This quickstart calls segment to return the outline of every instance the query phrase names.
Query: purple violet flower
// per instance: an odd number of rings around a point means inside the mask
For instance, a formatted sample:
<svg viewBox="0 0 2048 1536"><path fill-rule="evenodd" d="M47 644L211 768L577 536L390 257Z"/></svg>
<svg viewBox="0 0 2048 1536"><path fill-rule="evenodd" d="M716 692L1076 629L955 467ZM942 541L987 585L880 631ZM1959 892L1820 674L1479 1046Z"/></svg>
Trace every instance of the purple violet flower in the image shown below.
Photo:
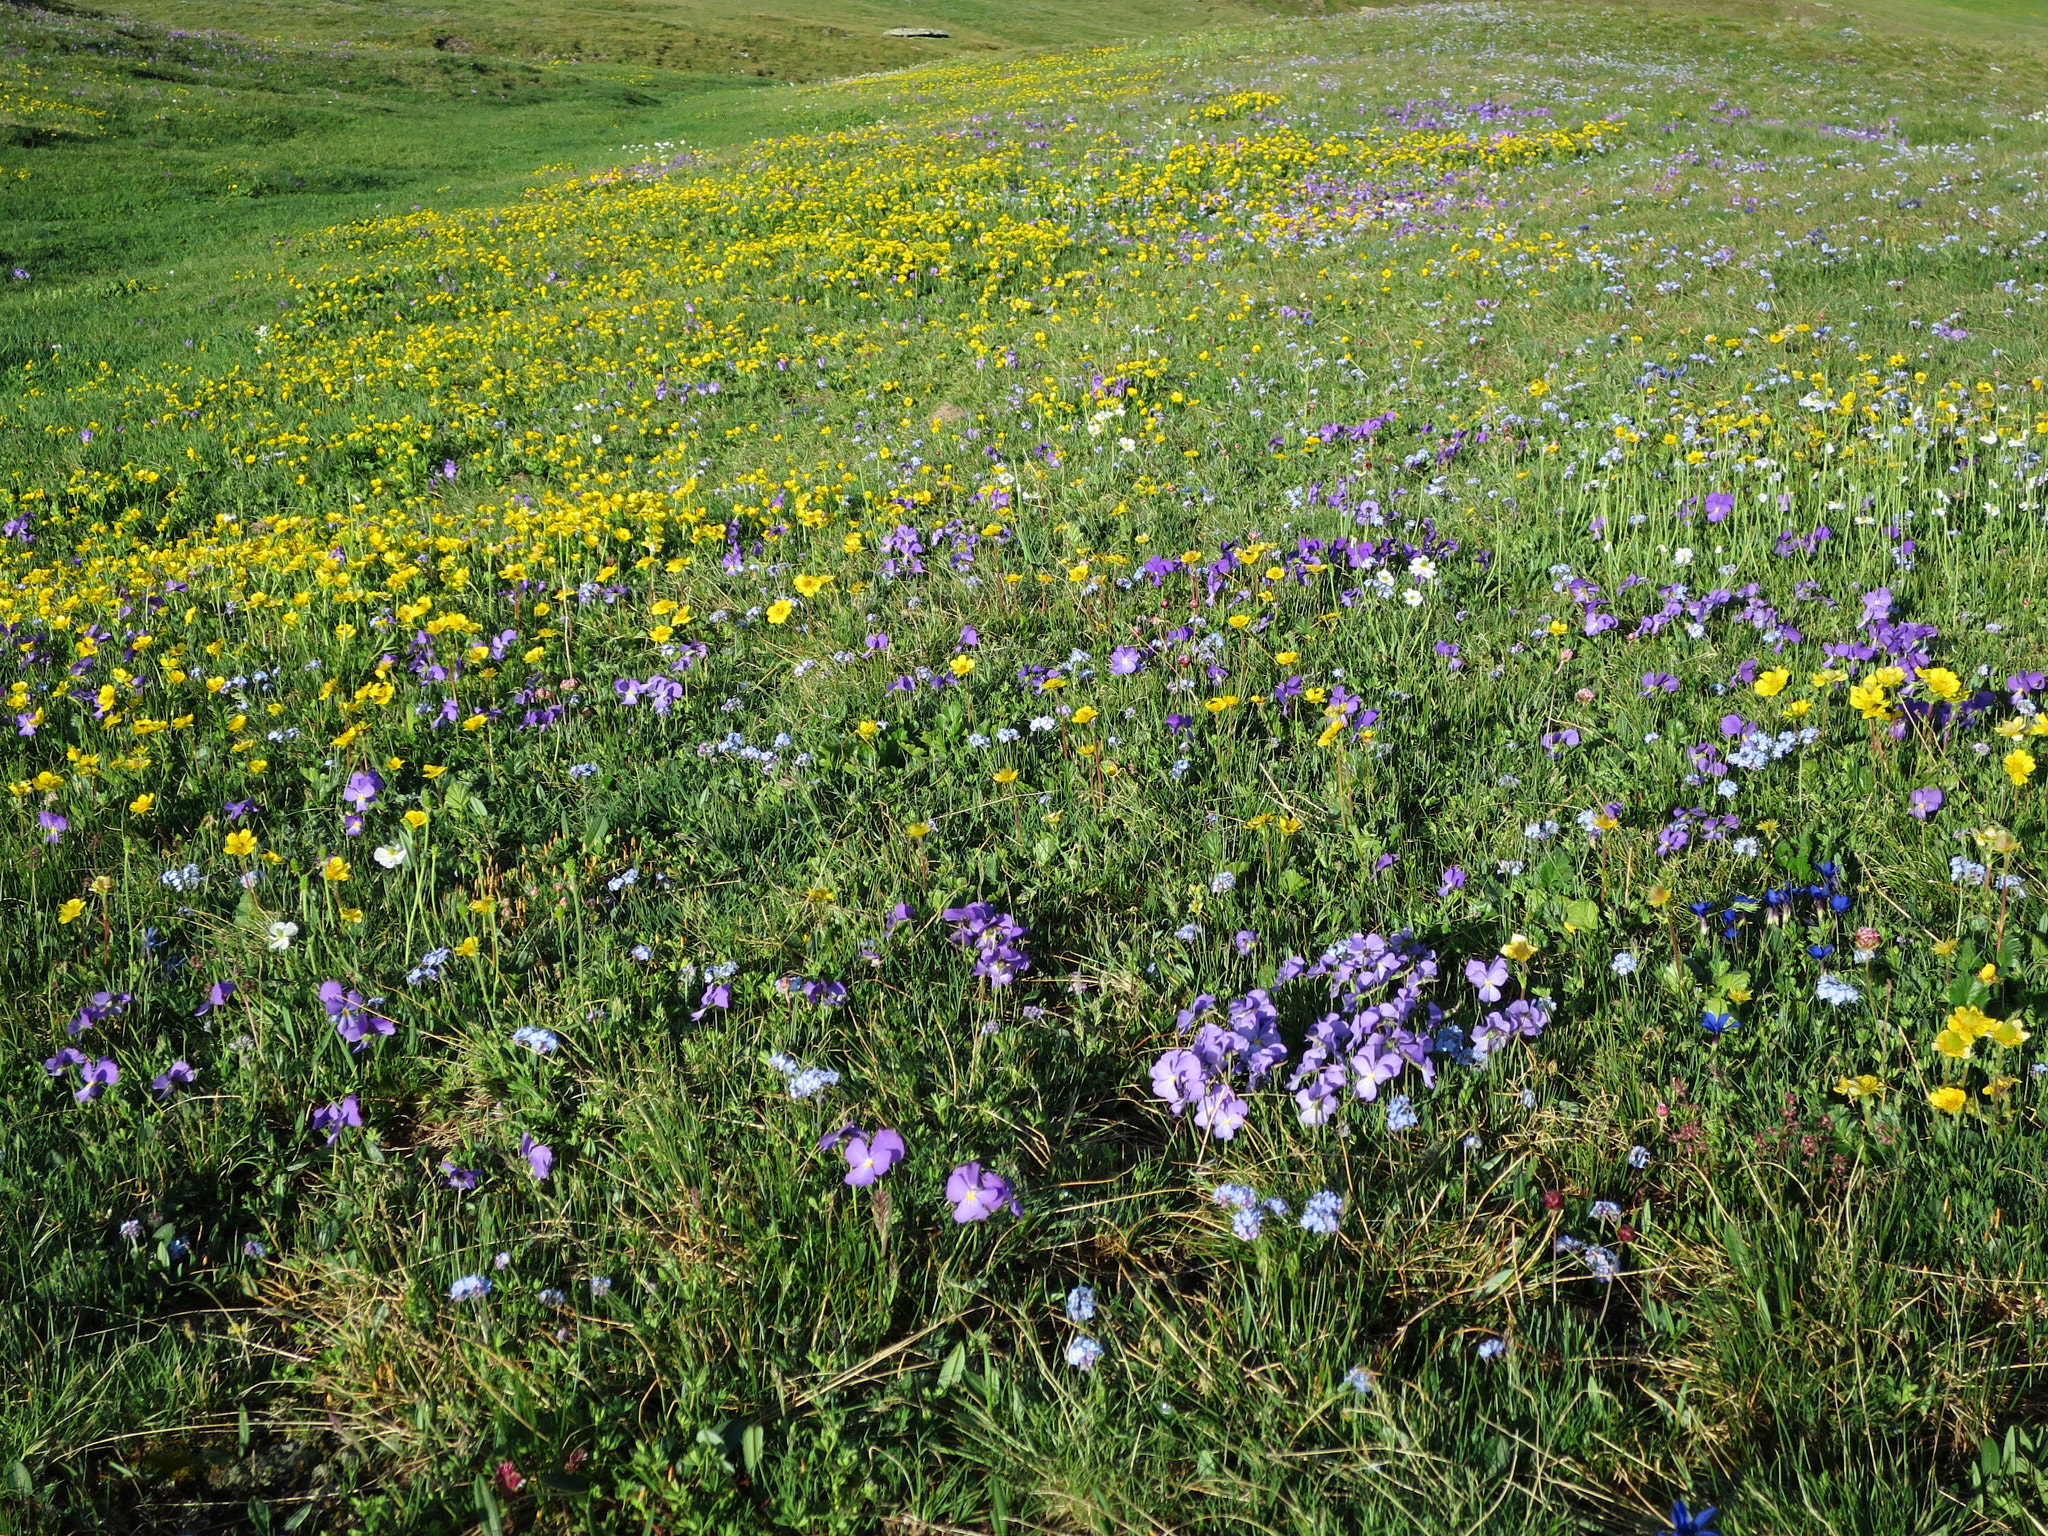
<svg viewBox="0 0 2048 1536"><path fill-rule="evenodd" d="M317 1134L325 1134L325 1145L331 1148L336 1145L344 1128L360 1128L363 1124L358 1097L351 1092L338 1102L314 1110L311 1117L311 1129Z"/></svg>
<svg viewBox="0 0 2048 1536"><path fill-rule="evenodd" d="M1467 979L1477 990L1480 1001L1496 1003L1502 996L1501 990L1508 978L1508 970L1504 960L1497 957L1488 962L1475 959L1466 961L1464 972Z"/></svg>
<svg viewBox="0 0 2048 1536"><path fill-rule="evenodd" d="M897 1131L885 1127L878 1130L871 1139L856 1134L846 1143L844 1154L849 1170L844 1179L846 1185L859 1187L870 1185L888 1173L905 1154L905 1143Z"/></svg>
<svg viewBox="0 0 2048 1536"><path fill-rule="evenodd" d="M550 1147L534 1139L530 1133L522 1133L520 1150L536 1181L543 1182L549 1177L555 1162L555 1155Z"/></svg>
<svg viewBox="0 0 2048 1536"><path fill-rule="evenodd" d="M358 771L352 774L342 792L342 798L357 812L365 812L386 786L382 777L373 771Z"/></svg>
<svg viewBox="0 0 2048 1536"><path fill-rule="evenodd" d="M1013 1215L1021 1215L1021 1205L1007 1181L997 1174L984 1170L978 1162L957 1166L949 1177L945 1193L946 1199L954 1205L953 1219L960 1224L984 1220L998 1210L1007 1207Z"/></svg>
<svg viewBox="0 0 2048 1536"><path fill-rule="evenodd" d="M318 995L327 1013L335 1022L337 1033L357 1051L363 1050L372 1035L388 1036L395 1033L395 1023L372 1010L370 1005L357 991L344 989L339 982L331 979L321 983Z"/></svg>

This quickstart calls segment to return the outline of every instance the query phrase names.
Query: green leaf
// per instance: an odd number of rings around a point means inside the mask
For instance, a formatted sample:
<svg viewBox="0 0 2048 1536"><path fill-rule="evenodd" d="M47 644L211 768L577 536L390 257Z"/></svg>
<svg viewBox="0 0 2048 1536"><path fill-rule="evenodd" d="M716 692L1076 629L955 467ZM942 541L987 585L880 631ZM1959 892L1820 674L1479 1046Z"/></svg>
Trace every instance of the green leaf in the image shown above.
<svg viewBox="0 0 2048 1536"><path fill-rule="evenodd" d="M967 1350L964 1342L957 1344L941 1366L937 1384L940 1391L947 1391L960 1380L967 1367Z"/></svg>
<svg viewBox="0 0 2048 1536"><path fill-rule="evenodd" d="M747 1473L751 1476L755 1473L762 1459L765 1439L764 1427L759 1424L749 1424L741 1436L742 1462Z"/></svg>

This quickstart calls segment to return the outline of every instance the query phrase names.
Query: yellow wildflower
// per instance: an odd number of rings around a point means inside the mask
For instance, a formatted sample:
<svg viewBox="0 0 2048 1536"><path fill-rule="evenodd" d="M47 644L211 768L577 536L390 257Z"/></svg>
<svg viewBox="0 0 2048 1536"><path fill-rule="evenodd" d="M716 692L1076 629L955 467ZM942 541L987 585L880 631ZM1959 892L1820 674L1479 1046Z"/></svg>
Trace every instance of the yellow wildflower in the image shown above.
<svg viewBox="0 0 2048 1536"><path fill-rule="evenodd" d="M1945 668L1919 668L1915 674L1931 695L1944 701L1953 701L1962 695L1963 686L1958 676Z"/></svg>

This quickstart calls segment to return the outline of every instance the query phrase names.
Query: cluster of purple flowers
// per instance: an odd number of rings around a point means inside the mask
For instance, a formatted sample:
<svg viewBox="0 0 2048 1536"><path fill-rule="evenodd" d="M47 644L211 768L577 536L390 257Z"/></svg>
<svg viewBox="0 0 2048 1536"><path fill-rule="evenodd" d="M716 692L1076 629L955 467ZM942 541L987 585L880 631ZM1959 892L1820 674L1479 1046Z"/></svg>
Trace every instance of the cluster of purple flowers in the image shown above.
<svg viewBox="0 0 2048 1536"><path fill-rule="evenodd" d="M974 976L989 981L993 987L1011 986L1032 962L1020 943L1030 931L1009 913L998 913L989 902L972 902L962 907L944 909L942 919L956 925L948 941L975 954Z"/></svg>
<svg viewBox="0 0 2048 1536"><path fill-rule="evenodd" d="M120 1069L113 1057L90 1058L75 1048L67 1046L43 1063L46 1073L53 1078L63 1077L74 1067L80 1068L80 1085L74 1092L75 1101L82 1104L94 1101L120 1080Z"/></svg>
<svg viewBox="0 0 2048 1536"><path fill-rule="evenodd" d="M66 1026L67 1035L76 1038L101 1023L123 1014L133 1000L131 994L126 992L116 993L103 991L95 993L79 1010L77 1014Z"/></svg>

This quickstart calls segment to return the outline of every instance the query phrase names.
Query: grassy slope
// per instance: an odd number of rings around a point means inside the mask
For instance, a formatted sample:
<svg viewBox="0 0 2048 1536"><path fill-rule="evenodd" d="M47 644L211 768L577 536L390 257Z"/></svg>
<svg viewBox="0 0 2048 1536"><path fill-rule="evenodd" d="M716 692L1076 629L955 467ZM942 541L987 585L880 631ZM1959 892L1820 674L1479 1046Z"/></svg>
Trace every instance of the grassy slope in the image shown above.
<svg viewBox="0 0 2048 1536"><path fill-rule="evenodd" d="M2040 1404L2032 1365L2013 1341L2030 1316L2023 1266L2007 1256L1981 1260L1962 1249L1980 1235L1917 1230L1912 1202L1892 1187L1882 1196L1816 1197L1810 1226L1783 1214L1807 1196L1776 1168L1769 1198L1739 1185L1723 1191L1728 1207L1664 1251L1669 1267L1656 1282L1640 1332L1613 1331L1594 1308L1547 1313L1528 1301L1519 1346L1527 1350L1529 1373L1499 1393L1492 1380L1461 1371L1451 1351L1470 1344L1460 1329L1497 1326L1474 1286L1452 1309L1443 1347L1397 1358L1416 1385L1401 1401L1401 1420L1374 1452L1406 1463L1395 1500L1464 1510L1457 1529L1481 1528L1501 1489L1512 1492L1531 1474L1539 1481L1580 1476L1590 1464L1607 1479L1598 1498L1576 1505L1580 1490L1554 1484L1545 1490L1551 1510L1590 1510L1617 1531L1641 1528L1634 1512L1668 1485L1669 1461L1658 1459L1654 1478L1638 1471L1666 1449L1633 1418L1609 1416L1601 1381L1636 1352L1655 1356L1658 1386L1696 1388L1705 1411L1680 1398L1673 1418L1708 1459L1723 1434L1743 1444L1754 1458L1744 1517L1750 1524L1732 1529L1899 1529L1926 1502L1910 1479L1949 1475L1985 1415L2037 1413ZM30 186L42 201L31 204L37 219L126 236L97 245L64 234L39 236L46 276L5 295L14 359L62 337L94 361L109 357L118 367L188 338L211 348L215 367L236 358L248 325L271 302L266 292L237 284L230 274L274 260L330 259L331 245L308 241L309 255L276 245L305 226L396 202L489 201L516 193L533 164L601 156L606 146L673 135L701 143L733 143L788 121L777 95L648 72L583 67L543 74L523 66L427 56L374 54L375 76L355 60L331 69L311 54L291 53L287 77L251 83L255 70L209 43L179 66L219 70L235 87L228 97L208 98L243 127L206 131L183 149L153 145L145 159L152 174L172 160L174 191L154 200L148 182L114 165L106 147L62 143L9 152L0 165L34 167ZM936 1360L915 1357L922 1374L880 1391L830 1421L830 1437L802 1413L774 1425L775 1454L791 1469L777 1495L790 1508L805 1508L805 1465L852 1500L865 1497L845 1446L884 1443L899 1455L903 1448L970 1445L966 1466L942 1486L916 1487L916 1506L939 1517L991 1520L974 1468L1000 1459L1008 1482L1030 1500L1034 1519L1077 1529L1105 1510L1129 1516L1178 1512L1187 1500L1209 1501L1225 1511L1254 1490L1276 1522L1297 1496L1297 1478L1322 1477L1300 1514L1301 1529L1338 1529L1314 1503L1335 1485L1355 1494L1364 1463L1362 1451L1338 1464L1322 1445L1331 1408L1285 1379L1297 1357L1327 1375L1316 1349L1326 1339L1350 1340L1360 1317L1429 1313L1428 1298L1407 1293L1392 1307L1381 1274L1319 1272L1297 1286L1293 1272L1232 1277L1234 1251L1220 1244L1191 1256L1175 1214L1077 1228L1059 1250L1080 1272L1115 1275L1174 1257L1172 1277L1144 1302L1178 1327L1211 1329L1199 1369L1163 1375L1180 1417L1047 1391L1058 1407L1004 1399L1000 1364L990 1365L990 1341L1000 1362L1010 1338L1004 1322L982 1324L971 1357L963 1343L954 1378L967 1389L951 1398L928 1390ZM673 1491L683 1474L716 1483L719 1457L743 1455L734 1433L707 1446L688 1432L726 1423L721 1414L780 1399L781 1378L770 1374L794 1366L829 1373L843 1363L819 1340L821 1310L837 1284L850 1292L878 1256L859 1246L835 1248L823 1238L808 1166L779 1186L724 1155L734 1147L756 1147L751 1104L705 1114L691 1095L665 1096L665 1083L647 1078L674 1077L708 1096L726 1068L628 1051L605 1057L597 1070L613 1081L634 1084L626 1108L655 1118L633 1130L604 1121L595 1109L593 1136L617 1137L631 1178L663 1193L672 1214L700 1187L707 1167L730 1170L737 1206L757 1203L769 1215L717 1257L743 1266L768 1295L756 1315L735 1304L715 1265L689 1278L685 1308L664 1324L672 1333L656 1337L662 1389L690 1402L699 1415L648 1465L646 1486ZM41 1410L37 1468L72 1466L91 1490L83 1496L131 1512L126 1493L113 1490L153 1488L137 1502L160 1501L164 1520L179 1521L179 1489L194 1487L230 1459L224 1448L237 1445L236 1395L257 1374L238 1347L201 1330L182 1336L139 1284L131 1297L135 1314L104 1319L122 1358L110 1346L81 1340L76 1357L112 1369L116 1388L52 1351L36 1369L44 1398L76 1404L76 1416ZM514 1215L482 1202L458 1224L387 1194L368 1170L359 1176L337 1168L319 1198L328 1203L304 1211L304 1248L332 1254L337 1274L359 1262L349 1282L364 1288L323 1292L318 1260L292 1271L308 1287L303 1299L271 1294L272 1305L288 1308L301 1300L331 1349L318 1363L322 1387L361 1407L367 1422L418 1423L418 1440L405 1453L423 1457L460 1431L435 1428L431 1407L399 1411L378 1395L385 1389L370 1278L385 1262L414 1264L422 1274L443 1263L443 1252L485 1251L516 1227ZM1541 1156L1578 1173L1613 1159L1614 1147L1587 1152L1587 1120L1612 1131L1647 1118L1647 1092L1635 1059L1638 1041L1606 1021L1571 1065L1584 1103L1569 1103L1543 1122ZM517 1398L519 1373L500 1352L527 1346L497 1336L453 1343L432 1332L432 1307L421 1305L414 1357L399 1361L454 1402L479 1384L494 1392L511 1383L492 1428L522 1457L556 1428ZM235 1463L240 1492L305 1489L322 1429L318 1392L260 1402L253 1452ZM1120 833L1080 833L1082 859L1056 850L1055 872L1031 876L1047 910L1067 899L1066 933L1113 957L1116 934L1089 928L1088 909L1143 881L1119 881ZM1920 68L1894 57L1892 91L1913 98L1905 113L1916 132L1989 131L1980 103L1969 100L1985 55L1931 53ZM1493 367L1509 379L1535 367L1534 359L1608 333L1599 295L1591 282L1536 311L1509 319L1519 329L1488 341ZM801 827L766 813L759 820L705 830L711 854L734 877L801 887L809 855ZM2027 312L2001 320L1988 285L2005 270L1986 267L1958 273L1907 255L1898 274L1914 284L1916 309L1938 314L1924 290L1951 295L1985 313L1978 332L2015 354L2004 367L2040 367L2039 339L2029 334ZM1432 1226L1431 1195L1404 1206L1390 1197L1379 1252L1389 1270L1396 1260L1421 1264L1418 1290L1458 1274L1467 1248L1484 1245L1484 1222L1465 1230ZM892 1270L886 1301L920 1321L970 1307L982 1279L974 1263L948 1253L906 1259L901 1281ZM1555 209L1609 207L1608 194L1626 194L1650 210L1659 237L1684 244L1713 238L1731 217L1707 208L1683 212L1639 188L1603 184L1596 198L1568 172L1556 184ZM1842 56L1824 29L1808 29L1809 12L1752 13L1792 39L1768 43L1759 53L1792 60L1823 97ZM759 1320L769 1338L749 1358L743 1399L722 1410L727 1384L697 1394L692 1374L723 1331ZM1983 1177L1984 1201L1972 1205L1965 1169L1941 1173L1944 1200L1952 1196L1970 1220L1987 1219L1991 1199L2004 1199L2016 1246L2038 1241L2023 1179L2005 1167ZM1786 276L1780 302L1845 313L1866 295L1856 272L1804 272ZM72 1151L74 1178L97 1189L117 1183L139 1167L156 1176L174 1159L154 1141L127 1161L85 1143ZM1122 319L1133 316L1170 329L1213 295L1176 289L1166 297L1129 296L1129 315L1113 315L1091 344L1114 356ZM120 1436L136 1423L166 1427L163 1406L187 1390L209 1394L204 1433L157 1433L136 1444L148 1457L129 1457ZM1196 868L1212 856L1186 829L1199 824L1198 806L1178 805L1146 827L1159 849L1172 849L1173 868ZM1701 89L1728 89L1744 75L1734 58L1715 60L1710 48L1658 30L1642 47L1678 56L1695 47ZM1147 1143L1128 1106L1115 1106L1086 1128L1100 1143L1085 1153L1115 1167L1113 1151ZM596 1246L607 1230L607 1192L595 1183L564 1197L564 1218L581 1238ZM1661 309L1658 333L1727 323L1713 293L1684 295ZM917 389L936 397L979 389L978 376L956 360L903 370ZM679 1215L640 1234L693 1264L715 1241ZM161 244L146 247L149 262L179 267L179 282L166 281L150 266L139 271L145 290L125 299L107 276L142 264L130 232ZM1899 1362L1850 1360L1832 1351L1837 1329L1851 1324L1862 1341L1883 1340L1901 1352ZM1929 1300L1914 1278L1946 1262L1970 1275L1953 1304ZM1354 899L1349 845L1328 866L1330 905L1316 920L1335 917ZM475 1528L489 1500L463 1486L437 1512L452 1528ZM1076 1053L1101 1050L1119 1021L1108 1001L1072 1035ZM1527 559L1583 558L1583 546L1548 530L1516 536L1527 539ZM1416 819L1480 815L1453 788L1415 800ZM1722 142L1754 154L1808 144L1767 130L1731 129ZM242 199L219 184L245 173L277 186L305 177L310 190ZM1453 731L1477 740L1497 721L1468 700L1446 703ZM394 1496L393 1529L419 1528L421 1503L435 1490L435 1479ZM23 1291L43 1258L35 1243L59 1241L47 1227L9 1251ZM798 119L808 126L887 110L877 97L843 107L824 105ZM622 828L649 817L649 798L621 790L610 811ZM1596 415L1608 404L1627 406L1634 367L1617 361ZM295 131L265 138L260 103L281 97ZM165 1205L199 1209L221 1192L199 1187L165 1186ZM811 402L768 400L760 411L809 427ZM831 1317L850 1339L873 1319L862 1316L873 1305L866 1297ZM1527 43L1528 58L1562 57L1570 36L1562 29ZM632 1376L600 1343L575 1368ZM1444 1246L1420 1257L1402 1249L1401 1236L1411 1224ZM1258 1361L1255 1390L1212 1398L1221 1375L1226 1395L1237 1390L1229 1371ZM466 82L480 79L512 99L498 106L466 100ZM1007 827L999 815L972 857L994 862ZM999 1305L1049 1305L1032 1285L1003 1294ZM1554 1460L1547 1435L1570 1420L1570 1457ZM1859 584L1886 578L1888 568L1878 554L1855 568ZM841 429L859 409L859 387L831 406ZM710 929L739 946L751 936L743 917ZM1263 336L1270 351L1294 335L1269 313ZM1267 274L1270 279L1312 283L1315 262ZM1739 1121L1745 1084L1714 1084ZM2001 578L2022 581L2039 575L2034 551ZM1628 70L1595 71L1601 91L1620 92ZM1940 1446L1941 1460L1897 1450L1908 1439ZM1861 1411L1860 1440L1837 1434L1845 1412ZM629 1395L592 1412L619 1421L633 1407ZM170 45L154 37L130 40L160 61ZM521 823L552 835L552 805ZM1146 1185L1163 1210L1187 1191ZM241 1520L240 1512L194 1497L221 1522ZM1553 1513L1545 1518L1558 1531L1594 1514ZM1886 1394L1874 1407L1839 1400L1869 1390ZM1247 48L1253 71L1288 69ZM348 173L388 177L378 186L346 186ZM532 1328L534 1359L546 1362L545 1330ZM1973 1356L1999 1355L1989 1370L1967 1375ZM360 127L389 117L393 131L380 139ZM1811 1459L1800 1453L1800 1439L1819 1423ZM300 1219L300 1213L271 1206L280 1227ZM1134 1315L1129 1325L1133 1353L1146 1328ZM1960 568L1963 582L1984 580L1986 567ZM1983 603L1975 589L1950 595L1950 602ZM1840 786L1842 805L1862 794L1852 781ZM1380 1505L1387 1529L1412 1529ZM1427 324L1428 310L1386 322ZM91 1231L92 1216L74 1216L72 1232ZM1381 93L1398 102L1406 73ZM1789 1313L1797 1331L1772 1334L1773 1310L1781 1330ZM565 1250L568 1265L601 1261ZM777 1147L795 1165L806 1149ZM655 97L653 105L626 101L626 92ZM1802 1511L1802 1500L1819 1500L1823 1514ZM2020 78L2038 91L2038 65ZM1484 90L1478 79L1458 75L1458 85ZM452 1119L475 1106L440 1106ZM1092 1467L1075 1447L1100 1451ZM1200 1295L1213 1286L1216 1299L1206 1311ZM63 266L72 250L84 252L74 269ZM1261 488L1271 506L1279 479ZM1517 1187L1516 1198L1533 1202L1534 1189ZM1811 1285L1816 1299L1802 1310L1802 1292ZM1700 1415L1725 1416L1725 1423L1699 1424ZM1855 1390L1836 1393L1834 1372ZM1929 1337L1952 1323L1956 1338ZM1077 805L1068 814L1080 826L1085 812ZM1910 1316L1902 1338L1894 1316Z"/></svg>
<svg viewBox="0 0 2048 1536"><path fill-rule="evenodd" d="M1132 0L1112 6L1087 5L1071 0L912 0L828 0L792 5L780 0L751 4L720 0L644 0L599 6L531 0L514 8L463 0L400 8L316 0L229 0L224 4L193 5L186 0L144 0L130 13L168 26L216 28L255 36L486 51L527 57L598 59L649 64L680 70L814 80L984 52L1048 45L1096 44L1124 38L1167 35L1321 8L1295 0ZM881 34L903 26L945 30L946 39L888 39Z"/></svg>

